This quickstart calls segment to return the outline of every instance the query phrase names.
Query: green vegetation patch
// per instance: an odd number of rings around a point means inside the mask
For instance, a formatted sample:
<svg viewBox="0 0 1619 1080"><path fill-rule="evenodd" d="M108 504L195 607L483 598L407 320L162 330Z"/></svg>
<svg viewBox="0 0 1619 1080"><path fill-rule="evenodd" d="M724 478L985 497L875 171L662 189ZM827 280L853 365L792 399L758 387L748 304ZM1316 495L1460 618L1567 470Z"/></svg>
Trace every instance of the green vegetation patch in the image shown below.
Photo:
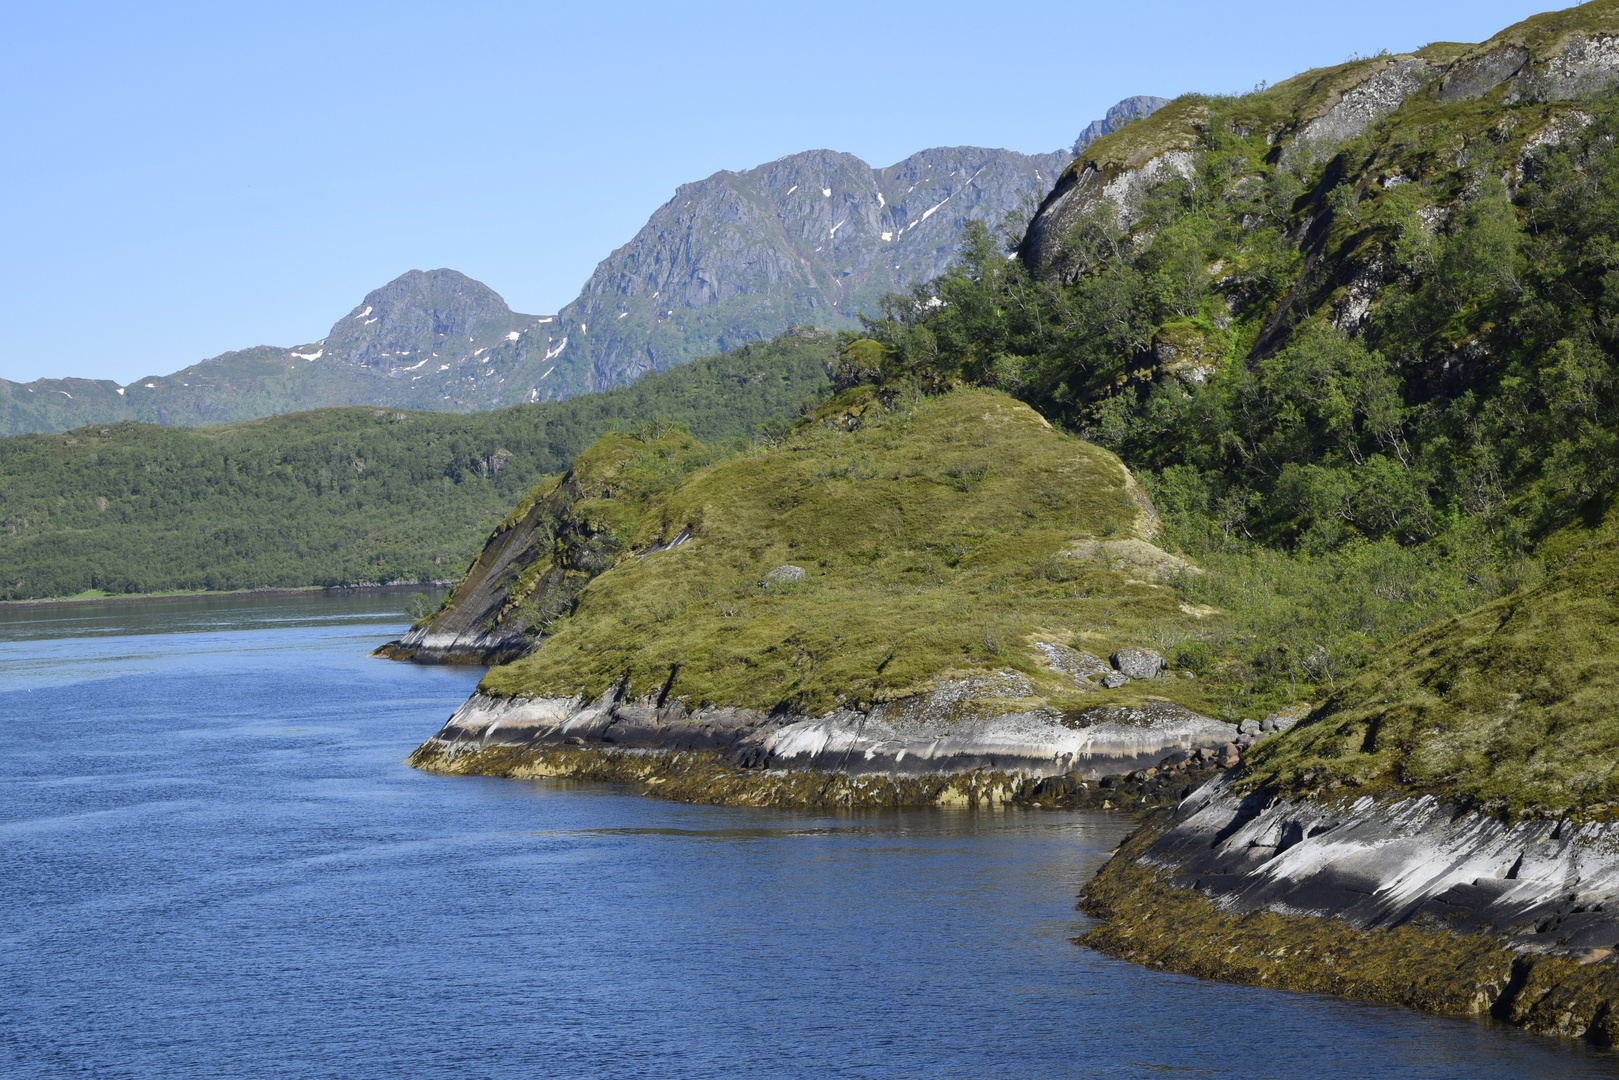
<svg viewBox="0 0 1619 1080"><path fill-rule="evenodd" d="M1564 565L1541 583L1430 627L1383 651L1309 722L1256 750L1246 786L1297 790L1437 791L1452 799L1509 815L1611 814L1619 799L1619 540L1613 523L1571 527L1546 546Z"/></svg>
<svg viewBox="0 0 1619 1080"><path fill-rule="evenodd" d="M66 596L97 590L110 594L328 585L455 577L465 568L492 527L546 475L559 473L605 431L663 416L712 441L747 440L759 425L788 418L824 394L837 340L829 334L799 332L647 377L624 389L464 416L367 408L335 408L205 428L168 428L128 421L56 434L0 437L0 600Z"/></svg>
<svg viewBox="0 0 1619 1080"><path fill-rule="evenodd" d="M1146 520L1125 468L1108 452L1056 431L1031 409L998 392L969 390L882 407L865 387L840 394L788 438L690 471L660 448L648 446L633 467L642 473L666 467L674 486L656 498L603 499L597 512L625 535L625 555L581 594L576 608L531 655L488 673L481 687L490 693L596 697L621 683L635 696L660 696L703 705L785 708L810 714L909 695L942 678L996 670L1019 670L1036 686L1037 700L1001 700L1007 710L1045 703L1063 710L1139 700L1148 692L1206 711L1212 705L1197 680L1178 678L1085 694L1046 667L1035 641L1066 643L1105 656L1113 647L1193 632L1200 619L1183 611L1172 587L1139 578L1137 567L1063 555L1079 539L1142 536ZM781 565L801 568L803 580L762 585L766 573ZM641 556L689 530L692 541ZM625 447L616 441L591 453L619 454Z"/></svg>

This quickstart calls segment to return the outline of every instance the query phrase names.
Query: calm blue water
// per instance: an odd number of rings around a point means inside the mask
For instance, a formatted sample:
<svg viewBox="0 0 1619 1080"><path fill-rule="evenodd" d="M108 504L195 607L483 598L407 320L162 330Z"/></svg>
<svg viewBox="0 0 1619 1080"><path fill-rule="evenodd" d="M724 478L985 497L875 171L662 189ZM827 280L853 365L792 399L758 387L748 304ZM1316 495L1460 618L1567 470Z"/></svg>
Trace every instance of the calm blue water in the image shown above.
<svg viewBox="0 0 1619 1080"><path fill-rule="evenodd" d="M927 811L828 816L670 805L601 787L426 776L400 763L472 688L476 673L367 660L366 650L402 629L398 596L315 597L0 611L0 718L8 748L0 793L0 1073L20 1077L1064 1077L1571 1077L1619 1075L1619 1056L1506 1030L1343 1001L1214 984L1137 968L1071 945L1086 924L1073 896L1128 827L1120 818L1088 813Z"/></svg>

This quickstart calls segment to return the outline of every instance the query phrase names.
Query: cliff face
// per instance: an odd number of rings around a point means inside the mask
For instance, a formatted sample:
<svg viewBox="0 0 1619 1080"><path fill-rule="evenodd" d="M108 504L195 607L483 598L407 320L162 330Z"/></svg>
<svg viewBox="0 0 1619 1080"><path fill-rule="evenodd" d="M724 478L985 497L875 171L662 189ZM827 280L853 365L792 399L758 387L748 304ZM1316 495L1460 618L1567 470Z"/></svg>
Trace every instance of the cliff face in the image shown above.
<svg viewBox="0 0 1619 1080"><path fill-rule="evenodd" d="M1180 605L1167 581L1196 569L1152 544L1152 507L1114 456L1053 430L1030 409L1000 394L972 390L901 404L859 387L836 397L775 446L717 454L673 430L610 436L512 512L444 608L382 655L424 659L505 660L418 755L424 766L454 770L575 747L713 753L724 767L915 778L988 770L1028 777L1067 775L1076 783L1153 766L1171 752L1221 747L1240 738L1189 673L1168 672L1160 654L1137 646L1153 633L1183 632L1211 615ZM534 647L509 661L524 640Z"/></svg>
<svg viewBox="0 0 1619 1080"><path fill-rule="evenodd" d="M1038 209L1020 247L1020 255L1030 267L1071 276L1068 234L1079 223L1100 213L1128 228L1144 198L1167 181L1191 177L1214 140L1263 136L1271 165L1301 154L1330 156L1340 145L1382 124L1387 128L1462 120L1462 114L1440 118L1435 109L1481 100L1503 107L1522 102L1562 103L1602 88L1619 76L1619 4L1600 1L1527 19L1479 45L1433 44L1413 53L1372 58L1310 71L1221 107L1215 118L1207 101L1191 95L1167 104L1148 116L1082 147ZM1357 160L1342 177L1357 185L1373 178L1404 175L1379 153L1370 162ZM1477 125L1483 130L1499 117L1489 117Z"/></svg>
<svg viewBox="0 0 1619 1080"><path fill-rule="evenodd" d="M474 562L437 611L418 623L400 640L383 645L376 654L393 659L482 665L503 663L524 656L555 620L571 612L581 590L624 553L623 530L636 519L657 480L634 466L643 455L661 455L665 463L702 454L704 449L681 430L669 430L638 437L609 433L578 458L566 474L535 487L497 527Z"/></svg>

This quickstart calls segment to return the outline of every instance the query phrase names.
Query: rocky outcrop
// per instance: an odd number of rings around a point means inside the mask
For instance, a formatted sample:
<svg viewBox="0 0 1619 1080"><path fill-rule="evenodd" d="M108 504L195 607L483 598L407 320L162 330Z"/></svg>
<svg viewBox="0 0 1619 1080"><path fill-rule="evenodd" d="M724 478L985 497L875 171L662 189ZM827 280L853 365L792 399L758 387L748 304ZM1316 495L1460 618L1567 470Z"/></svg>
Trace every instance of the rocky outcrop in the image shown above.
<svg viewBox="0 0 1619 1080"><path fill-rule="evenodd" d="M623 544L613 521L599 513L602 495L628 495L618 473L628 458L637 453L659 451L673 458L693 444L686 434L672 428L662 440L608 435L577 460L567 474L534 488L493 531L477 558L437 610L414 625L403 637L379 647L372 655L390 659L483 665L506 663L528 652L553 620L569 612L581 591L623 553ZM641 559L691 541L688 528L637 553Z"/></svg>
<svg viewBox="0 0 1619 1080"><path fill-rule="evenodd" d="M480 693L471 697L423 747L439 759L497 748L536 750L561 746L632 748L645 751L717 751L725 763L749 769L807 769L843 775L926 776L989 770L1031 777L1070 775L1087 781L1155 766L1170 753L1222 746L1238 736L1235 728L1166 702L1134 707L1100 707L1069 718L1043 707L1018 707L1032 690L1017 673L1006 673L947 682L928 692L877 705L864 712L845 708L818 718L729 707L689 710L681 703L625 699L614 693L591 703L575 698L499 698Z"/></svg>
<svg viewBox="0 0 1619 1080"><path fill-rule="evenodd" d="M1577 33L1569 35L1554 52L1538 60L1531 49L1517 44L1503 44L1482 50L1457 61L1445 72L1439 95L1445 102L1481 98L1506 82L1505 101L1531 100L1542 101L1573 100L1599 91L1619 77L1619 34L1586 35Z"/></svg>
<svg viewBox="0 0 1619 1080"><path fill-rule="evenodd" d="M1373 123L1395 111L1436 72L1427 60L1414 56L1402 56L1388 59L1386 66L1369 68L1328 102L1322 110L1299 128L1295 140L1297 145L1326 146L1336 144L1361 134Z"/></svg>
<svg viewBox="0 0 1619 1080"><path fill-rule="evenodd" d="M1325 153L1394 114L1416 96L1426 101L1459 102L1499 92L1502 102L1572 100L1601 89L1619 77L1619 12L1609 0L1531 18L1476 46L1433 45L1415 53L1361 60L1302 74L1252 95L1253 108L1237 108L1228 118L1233 133L1245 138L1262 132L1279 160ZM1144 197L1168 179L1193 177L1198 153L1208 144L1206 111L1191 99L1180 99L1119 130L1076 148L1076 161L1065 171L1032 220L1018 254L1030 268L1068 278L1078 271L1069 265L1066 243L1070 231L1090 217L1101 229L1128 230L1137 222ZM1356 324L1366 311L1357 301L1340 320Z"/></svg>
<svg viewBox="0 0 1619 1080"><path fill-rule="evenodd" d="M1500 936L1515 949L1583 956L1619 945L1619 824L1568 820L1526 820L1510 824L1479 812L1462 812L1430 794L1383 801L1370 797L1297 800L1235 789L1231 774L1195 794L1177 809L1176 820L1140 858L1169 874L1174 886L1194 888L1230 913L1264 910L1337 919L1356 929L1387 929L1410 924L1443 925L1456 932L1484 932Z"/></svg>
<svg viewBox="0 0 1619 1080"><path fill-rule="evenodd" d="M1194 142L1188 134L1171 130L1172 144L1136 163L1080 160L1059 178L1056 186L1040 205L1017 252L1027 265L1038 267L1055 266L1068 277L1063 259L1067 234L1089 216L1107 214L1105 227L1127 229L1136 219L1142 199L1157 185L1168 178L1188 178L1194 173ZM1152 121L1131 124L1127 131Z"/></svg>
<svg viewBox="0 0 1619 1080"><path fill-rule="evenodd" d="M1619 827L1608 821L1524 820L1511 823L1449 804L1433 796L1290 799L1264 791L1243 791L1241 774L1227 771L1130 839L1086 889L1084 908L1109 922L1084 937L1085 944L1141 962L1200 975L1283 988L1336 993L1459 1015L1491 1015L1539 1032L1612 1043L1619 1039Z"/></svg>

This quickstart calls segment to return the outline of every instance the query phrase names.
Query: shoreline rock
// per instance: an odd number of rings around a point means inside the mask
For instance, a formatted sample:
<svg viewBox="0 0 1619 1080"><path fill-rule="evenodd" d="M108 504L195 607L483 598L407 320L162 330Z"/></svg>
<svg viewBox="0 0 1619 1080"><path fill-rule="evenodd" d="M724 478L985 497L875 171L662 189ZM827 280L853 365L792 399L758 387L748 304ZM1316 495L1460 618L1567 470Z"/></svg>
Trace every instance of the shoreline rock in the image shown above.
<svg viewBox="0 0 1619 1080"><path fill-rule="evenodd" d="M1450 1015L1489 1015L1532 1031L1611 1044L1619 1040L1619 824L1604 821L1524 820L1512 824L1427 797L1290 800L1265 791L1241 793L1227 772L1131 836L1084 891L1082 909L1108 922L1077 940L1110 954L1187 974L1286 989L1339 994Z"/></svg>
<svg viewBox="0 0 1619 1080"><path fill-rule="evenodd" d="M1095 809L1134 813L1173 805L1218 772L1213 766L1168 767L1087 780L1074 773L1038 778L988 768L949 774L892 775L839 773L810 768L765 770L738 766L713 749L653 750L573 743L525 747L502 745L456 751L430 739L409 756L407 764L424 771L447 775L475 775L517 780L560 779L638 786L640 795L696 804L777 808L781 809L934 807L987 809L1016 806L1034 809Z"/></svg>
<svg viewBox="0 0 1619 1080"><path fill-rule="evenodd" d="M1236 728L1163 701L1139 707L1098 707L1069 718L1043 707L1022 706L1030 687L1015 673L1001 672L943 683L926 693L872 706L868 711L842 709L817 717L739 708L701 708L692 713L680 702L625 698L615 691L592 703L578 698L503 698L480 692L471 695L427 743L450 755L499 747L535 749L568 744L655 751L714 751L728 764L751 769L811 769L852 775L925 776L989 770L1039 778L1073 773L1088 781L1154 767L1170 755L1224 747L1237 737ZM1004 712L991 708L1004 700Z"/></svg>

